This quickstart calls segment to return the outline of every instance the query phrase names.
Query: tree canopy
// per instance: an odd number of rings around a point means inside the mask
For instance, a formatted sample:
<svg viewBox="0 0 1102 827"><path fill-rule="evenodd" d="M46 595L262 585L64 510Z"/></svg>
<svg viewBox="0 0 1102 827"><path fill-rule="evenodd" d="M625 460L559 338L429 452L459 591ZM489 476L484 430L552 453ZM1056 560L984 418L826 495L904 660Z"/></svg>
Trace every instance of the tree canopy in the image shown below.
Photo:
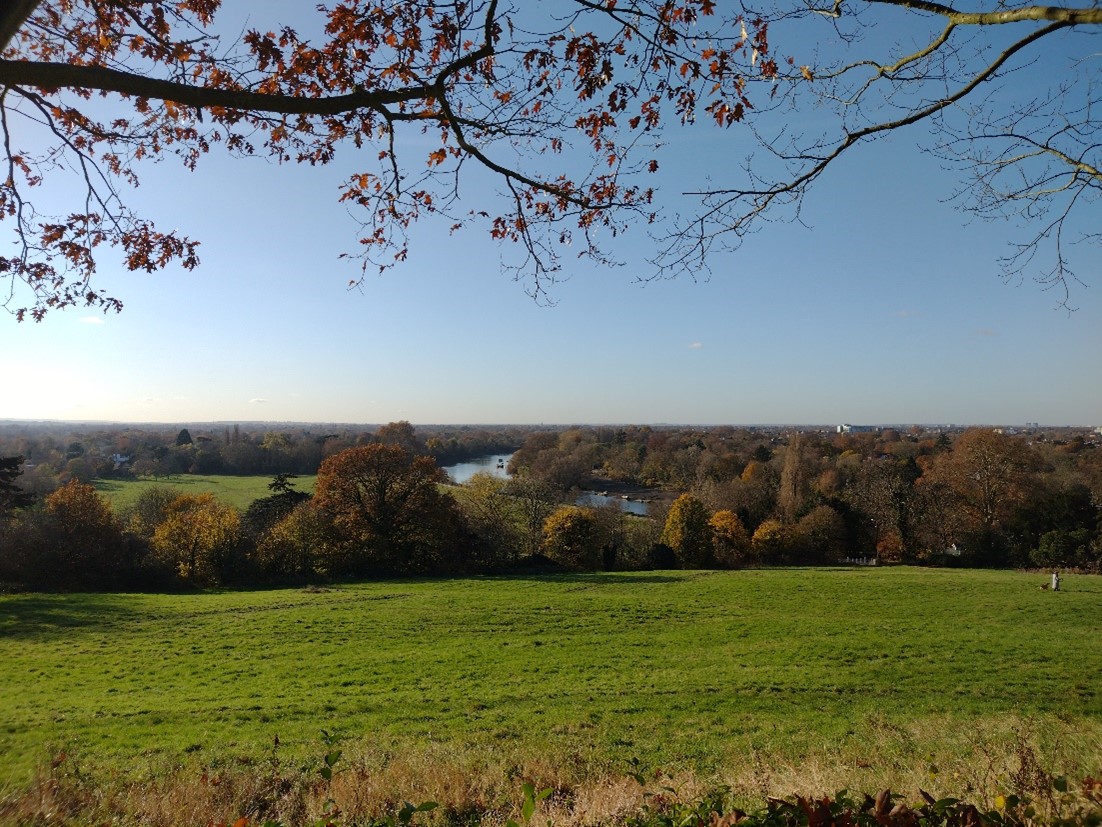
<svg viewBox="0 0 1102 827"><path fill-rule="evenodd" d="M769 0L761 7L710 0L589 0L533 5L500 0L344 2L318 8L308 26L235 29L221 23L221 0L17 0L0 9L0 129L7 171L0 186L0 213L17 242L0 257L6 307L20 319L77 304L119 310L123 304L93 279L104 248L117 248L125 267L139 271L198 266L198 242L129 208L124 193L138 182L143 163L174 154L191 170L213 149L314 165L329 164L339 152L355 152L359 170L344 180L340 198L362 224L355 251L366 273L407 259L411 224L434 215L456 230L473 224L520 252L506 263L539 295L574 254L608 262L611 239L632 227L651 238L651 277L706 271L710 256L774 217L799 219L802 198L844 154L910 126L928 126L932 150L961 170L961 205L985 217L1011 215L1024 220L1003 263L1007 275L1029 275L1065 291L1073 278L1066 249L1081 234L1097 242L1096 222L1075 223L1076 210L1089 210L1102 190L1098 133L1100 7L972 0L965 8L931 0ZM690 210L656 189L671 132L734 127L758 143L744 164L674 186L696 201ZM495 177L499 199L483 204L462 200L472 171Z"/></svg>

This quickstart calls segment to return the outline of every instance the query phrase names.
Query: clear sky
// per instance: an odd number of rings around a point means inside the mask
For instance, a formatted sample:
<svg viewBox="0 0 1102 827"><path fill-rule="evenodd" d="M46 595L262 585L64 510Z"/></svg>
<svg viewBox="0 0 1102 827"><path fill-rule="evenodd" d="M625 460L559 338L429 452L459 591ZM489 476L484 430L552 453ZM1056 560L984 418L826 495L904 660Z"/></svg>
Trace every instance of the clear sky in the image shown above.
<svg viewBox="0 0 1102 827"><path fill-rule="evenodd" d="M121 316L77 309L52 313L40 325L0 316L0 418L183 422L225 420L451 423L815 423L1102 424L1102 280L1098 247L1075 249L1078 272L1087 284L1073 291L1071 315L1034 284L1004 285L997 265L1013 227L975 222L945 200L957 181L932 157L915 152L910 135L901 135L846 159L827 173L805 204L804 224L771 224L735 252L715 257L712 278L637 284L632 266L607 270L580 263L552 290L555 306L538 305L499 266L502 250L476 230L449 237L446 226L420 226L408 264L351 292L345 286L359 269L337 255L355 248L356 226L336 200L338 182L357 165L348 151L332 168L301 168L211 155L193 175L170 162L144 170L143 185L130 198L160 222L202 240L200 270L128 274L104 258L101 281L127 302ZM671 145L671 184L678 173L735 166L748 147L737 127ZM642 246L645 233L624 242Z"/></svg>

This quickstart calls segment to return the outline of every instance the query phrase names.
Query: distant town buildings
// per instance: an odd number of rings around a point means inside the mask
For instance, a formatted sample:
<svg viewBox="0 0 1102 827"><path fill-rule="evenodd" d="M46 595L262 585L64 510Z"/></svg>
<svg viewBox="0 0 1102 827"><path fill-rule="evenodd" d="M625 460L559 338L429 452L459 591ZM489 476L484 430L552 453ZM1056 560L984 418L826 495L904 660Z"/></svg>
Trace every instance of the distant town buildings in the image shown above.
<svg viewBox="0 0 1102 827"><path fill-rule="evenodd" d="M860 425L842 424L837 426L837 433L843 433L847 434L852 433L875 433L881 430L879 426Z"/></svg>

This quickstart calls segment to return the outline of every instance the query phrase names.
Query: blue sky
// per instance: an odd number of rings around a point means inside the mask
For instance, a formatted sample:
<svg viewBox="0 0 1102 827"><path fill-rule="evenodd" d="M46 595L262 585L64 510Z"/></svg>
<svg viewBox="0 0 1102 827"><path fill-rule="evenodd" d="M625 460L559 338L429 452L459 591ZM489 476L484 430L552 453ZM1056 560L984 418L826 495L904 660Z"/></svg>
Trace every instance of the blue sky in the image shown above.
<svg viewBox="0 0 1102 827"><path fill-rule="evenodd" d="M337 256L355 247L356 226L336 200L340 179L357 165L348 153L331 168L312 169L209 156L192 175L169 162L144 170L143 186L130 197L158 221L201 240L202 267L193 273L128 274L104 260L101 279L127 303L121 316L74 310L52 313L39 325L0 318L0 418L189 422L225 420L452 423L819 423L1102 424L1102 305L1098 247L1076 249L1078 272L1089 286L1074 288L1074 314L1056 308L1056 297L1031 284L1005 285L996 265L1013 228L976 222L945 200L957 181L930 156L916 153L911 135L898 135L831 168L804 205L805 224L770 224L733 253L715 256L711 279L636 283L633 265L607 270L580 263L552 291L554 306L537 305L499 266L502 250L476 230L450 237L445 226L418 227L409 263L350 292L345 285L359 270ZM673 146L667 180L701 167L721 171L741 159L750 145L737 127ZM641 231L623 241L627 258L646 241Z"/></svg>

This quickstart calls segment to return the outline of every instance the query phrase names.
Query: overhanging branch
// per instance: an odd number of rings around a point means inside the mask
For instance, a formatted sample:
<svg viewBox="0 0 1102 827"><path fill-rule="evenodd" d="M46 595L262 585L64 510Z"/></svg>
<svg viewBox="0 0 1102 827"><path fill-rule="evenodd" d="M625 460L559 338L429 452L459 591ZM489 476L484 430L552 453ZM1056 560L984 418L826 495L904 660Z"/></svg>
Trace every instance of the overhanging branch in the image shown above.
<svg viewBox="0 0 1102 827"><path fill-rule="evenodd" d="M207 109L214 108L275 114L331 116L361 109L382 111L390 105L423 100L436 94L432 86L416 85L397 90L358 90L349 94L317 97L306 97L197 86L130 73L101 66L73 65L65 63L0 60L0 86L26 86L49 90L76 88L116 93Z"/></svg>
<svg viewBox="0 0 1102 827"><path fill-rule="evenodd" d="M1059 22L1069 25L1095 25L1102 24L1102 7L1074 8L1062 6L1042 6L1038 5L1000 11L984 12L963 12L946 5L926 0L866 0L866 2L895 6L924 11L939 15L958 25L997 25L1033 21Z"/></svg>
<svg viewBox="0 0 1102 827"><path fill-rule="evenodd" d="M8 0L0 14L0 50L5 49L34 10L42 0Z"/></svg>

